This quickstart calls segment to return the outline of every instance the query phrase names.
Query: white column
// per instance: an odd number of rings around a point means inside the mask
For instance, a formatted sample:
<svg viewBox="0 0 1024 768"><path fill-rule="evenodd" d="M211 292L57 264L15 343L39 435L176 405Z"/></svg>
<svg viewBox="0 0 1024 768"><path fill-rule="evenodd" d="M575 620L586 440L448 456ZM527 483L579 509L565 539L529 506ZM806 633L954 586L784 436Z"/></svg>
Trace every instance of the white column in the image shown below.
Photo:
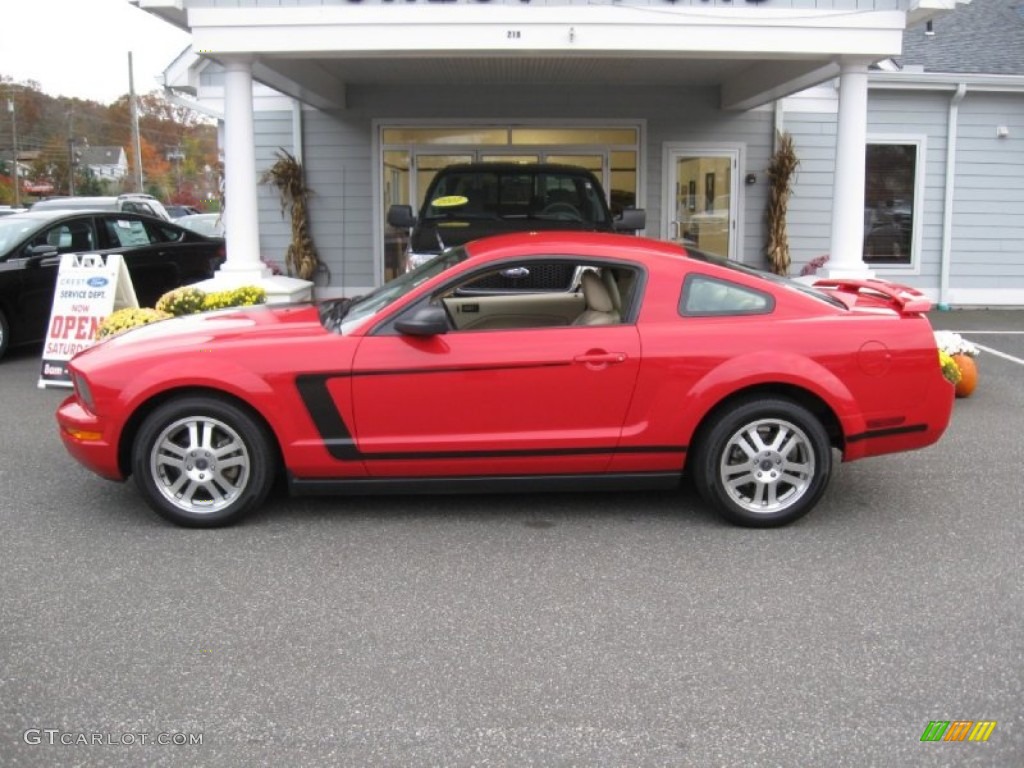
<svg viewBox="0 0 1024 768"><path fill-rule="evenodd" d="M223 278L236 285L258 282L272 274L260 258L255 151L251 62L247 60L225 60L225 101L224 124L225 222L227 259L221 270Z"/></svg>
<svg viewBox="0 0 1024 768"><path fill-rule="evenodd" d="M225 59L225 101L223 134L225 203L224 217L227 259L213 278L197 285L204 290L222 290L246 286L258 286L266 290L268 303L302 301L311 298L313 284L309 281L273 274L262 260L260 251L254 121L252 63L248 58ZM282 252L279 256L282 263L285 256Z"/></svg>
<svg viewBox="0 0 1024 768"><path fill-rule="evenodd" d="M867 63L842 63L840 76L836 155L834 178L830 258L819 275L835 278L865 278L873 275L863 260L865 182L867 119L868 70Z"/></svg>

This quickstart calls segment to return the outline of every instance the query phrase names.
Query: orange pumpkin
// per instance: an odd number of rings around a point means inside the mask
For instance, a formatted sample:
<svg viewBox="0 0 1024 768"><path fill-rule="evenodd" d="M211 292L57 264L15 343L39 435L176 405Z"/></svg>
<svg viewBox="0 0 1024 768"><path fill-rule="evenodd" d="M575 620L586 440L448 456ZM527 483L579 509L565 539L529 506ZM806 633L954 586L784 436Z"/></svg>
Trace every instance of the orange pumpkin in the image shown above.
<svg viewBox="0 0 1024 768"><path fill-rule="evenodd" d="M973 357L962 354L956 354L952 356L960 371L961 375L961 380L956 386L955 392L957 397L967 397L971 395L976 387L978 376L977 367Z"/></svg>

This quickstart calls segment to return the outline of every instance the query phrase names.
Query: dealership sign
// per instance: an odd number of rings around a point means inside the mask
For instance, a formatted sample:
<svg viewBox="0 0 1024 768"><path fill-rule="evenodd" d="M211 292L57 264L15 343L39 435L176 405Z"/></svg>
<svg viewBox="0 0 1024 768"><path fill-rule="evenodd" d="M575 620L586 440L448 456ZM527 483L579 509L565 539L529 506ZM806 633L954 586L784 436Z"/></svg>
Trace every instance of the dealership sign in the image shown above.
<svg viewBox="0 0 1024 768"><path fill-rule="evenodd" d="M64 254L61 259L43 354L39 387L58 386L71 386L67 363L74 355L94 344L100 323L116 309L138 306L131 279L121 255L77 254Z"/></svg>

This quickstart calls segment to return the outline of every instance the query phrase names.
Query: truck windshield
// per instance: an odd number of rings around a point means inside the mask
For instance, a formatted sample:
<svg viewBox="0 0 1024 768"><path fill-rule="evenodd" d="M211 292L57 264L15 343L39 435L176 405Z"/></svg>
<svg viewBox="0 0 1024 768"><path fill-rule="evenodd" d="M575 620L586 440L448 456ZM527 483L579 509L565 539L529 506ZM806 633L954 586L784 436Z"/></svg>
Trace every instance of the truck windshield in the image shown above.
<svg viewBox="0 0 1024 768"><path fill-rule="evenodd" d="M509 219L513 218L585 222L604 225L611 218L596 182L586 173L519 170L468 169L440 173L428 193L422 217L427 220L489 219Z"/></svg>

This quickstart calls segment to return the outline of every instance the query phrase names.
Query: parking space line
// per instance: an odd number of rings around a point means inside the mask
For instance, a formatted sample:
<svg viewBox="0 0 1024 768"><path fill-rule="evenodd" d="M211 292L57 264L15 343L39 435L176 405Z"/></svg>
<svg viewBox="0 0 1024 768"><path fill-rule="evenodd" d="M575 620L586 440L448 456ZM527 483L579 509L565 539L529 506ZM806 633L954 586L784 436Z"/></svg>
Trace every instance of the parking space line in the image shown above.
<svg viewBox="0 0 1024 768"><path fill-rule="evenodd" d="M975 330L959 330L953 332L965 337L969 336L988 335L1001 335L1005 336L1024 335L1024 331ZM1019 358L986 346L974 344L981 350L1010 361L1020 365L1024 365L1024 359Z"/></svg>
<svg viewBox="0 0 1024 768"><path fill-rule="evenodd" d="M979 349L990 354L997 356L1015 363L1024 366L1024 359L1019 358L979 344L975 344Z"/></svg>

